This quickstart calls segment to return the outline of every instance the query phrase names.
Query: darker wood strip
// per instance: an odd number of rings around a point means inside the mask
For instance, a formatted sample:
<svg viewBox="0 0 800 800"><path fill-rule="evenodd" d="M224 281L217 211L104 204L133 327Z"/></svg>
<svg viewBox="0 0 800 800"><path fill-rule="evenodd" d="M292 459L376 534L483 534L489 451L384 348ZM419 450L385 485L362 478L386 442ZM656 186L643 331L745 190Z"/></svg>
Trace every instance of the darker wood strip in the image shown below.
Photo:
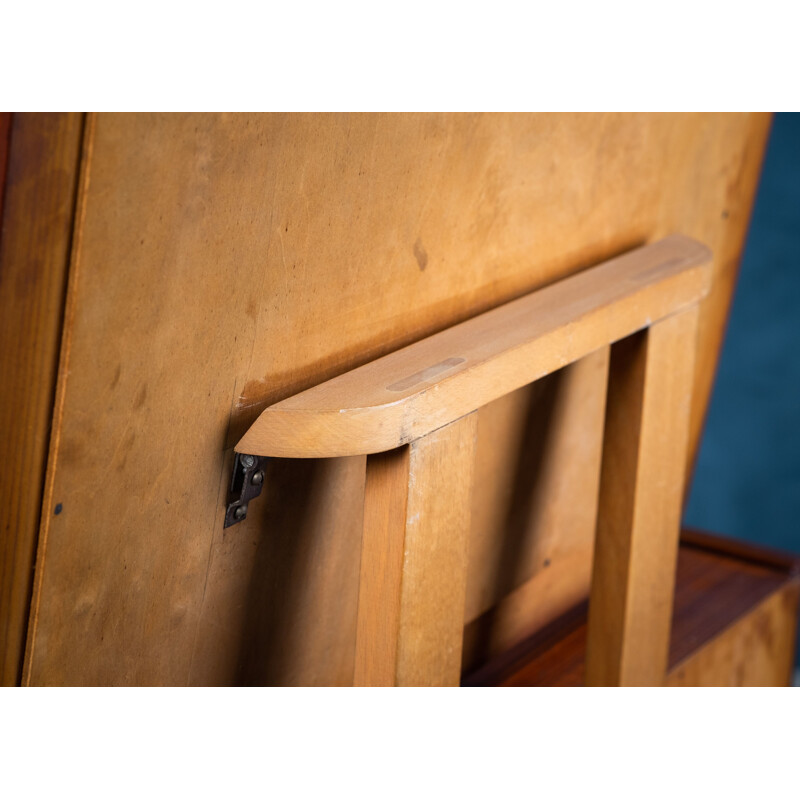
<svg viewBox="0 0 800 800"><path fill-rule="evenodd" d="M5 193L5 181L10 133L11 114L7 112L0 112L0 220L2 220L3 209ZM2 244L2 228L0 228L0 247Z"/></svg>
<svg viewBox="0 0 800 800"><path fill-rule="evenodd" d="M0 464L0 659L0 679L5 686L19 684L26 635L52 413L75 207L83 120L82 114L13 114L10 121L0 240L0 387L0 439L4 456Z"/></svg>

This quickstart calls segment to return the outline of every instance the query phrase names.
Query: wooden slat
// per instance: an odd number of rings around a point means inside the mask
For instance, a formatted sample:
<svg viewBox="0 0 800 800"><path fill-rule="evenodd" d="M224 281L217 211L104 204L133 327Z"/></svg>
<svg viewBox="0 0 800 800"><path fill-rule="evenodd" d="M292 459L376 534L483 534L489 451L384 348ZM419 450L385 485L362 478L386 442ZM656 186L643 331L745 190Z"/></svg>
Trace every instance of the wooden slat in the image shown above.
<svg viewBox="0 0 800 800"><path fill-rule="evenodd" d="M368 457L358 613L354 684L359 685L457 685L460 678L470 512L470 498L476 438L476 416L472 414L403 448Z"/></svg>
<svg viewBox="0 0 800 800"><path fill-rule="evenodd" d="M423 436L573 361L701 300L708 290L711 271L711 253L704 245L677 234L607 262L504 305L278 403L265 410L237 445L237 451L275 457L327 457L387 451Z"/></svg>
<svg viewBox="0 0 800 800"><path fill-rule="evenodd" d="M354 685L394 685L396 680L397 646L409 482L410 446L368 456L365 488L364 527L362 540L354 681Z"/></svg>
<svg viewBox="0 0 800 800"><path fill-rule="evenodd" d="M12 114L0 238L0 458L0 683L19 684L31 595L34 558L41 513L45 466L48 452L69 255L72 235L82 130L82 114ZM0 151L0 173L4 160Z"/></svg>
<svg viewBox="0 0 800 800"><path fill-rule="evenodd" d="M596 540L590 597L587 666L588 685L661 685L666 672L690 411L697 318L696 308L669 318L613 346L611 355Z"/></svg>

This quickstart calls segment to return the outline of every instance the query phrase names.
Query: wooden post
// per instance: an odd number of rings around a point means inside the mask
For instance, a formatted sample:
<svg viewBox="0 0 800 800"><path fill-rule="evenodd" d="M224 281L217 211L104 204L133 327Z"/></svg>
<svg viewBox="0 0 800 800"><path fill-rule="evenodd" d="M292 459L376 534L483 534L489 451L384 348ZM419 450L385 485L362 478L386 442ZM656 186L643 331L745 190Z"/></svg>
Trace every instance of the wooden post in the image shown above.
<svg viewBox="0 0 800 800"><path fill-rule="evenodd" d="M596 542L589 610L586 672L586 685L662 685L666 675L690 413L697 325L697 306L660 322L613 345L611 355Z"/></svg>
<svg viewBox="0 0 800 800"><path fill-rule="evenodd" d="M369 686L406 685L459 685L460 676L467 566L467 547L471 511L470 502L476 430L476 414L472 413L400 449L368 456L367 467L355 663L354 685Z"/></svg>

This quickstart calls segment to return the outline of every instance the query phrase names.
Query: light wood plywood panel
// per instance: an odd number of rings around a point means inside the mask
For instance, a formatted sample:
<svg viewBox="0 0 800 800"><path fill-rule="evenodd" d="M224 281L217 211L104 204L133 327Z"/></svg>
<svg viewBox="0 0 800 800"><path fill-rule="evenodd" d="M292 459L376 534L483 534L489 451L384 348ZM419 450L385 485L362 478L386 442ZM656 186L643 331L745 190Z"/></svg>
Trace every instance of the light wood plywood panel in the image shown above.
<svg viewBox="0 0 800 800"><path fill-rule="evenodd" d="M276 484L284 487L245 523L221 533L222 508L232 446L265 407L375 358L635 246L679 232L707 243L715 253L713 288L701 312L700 350L706 366L691 417L695 439L710 387L707 369L714 361L767 131L768 117L740 115L260 115L108 115L92 121L69 303L73 308L60 375L59 445L48 462L48 492L64 511L44 516L26 674L30 683L345 682L353 659L358 551L351 532L360 530L362 478L352 465L326 467L304 491L304 465L274 467ZM257 547L268 535L299 538L306 601L292 634L307 643L288 657L273 617L252 605L278 610L287 585L261 553L292 559L293 545ZM320 574L305 557L323 552L332 572ZM315 512L336 507L335 537ZM235 650L232 631L246 631L249 650ZM499 495L490 474L475 492ZM550 533L554 546L571 535L567 528ZM242 585L260 586L258 596L243 594ZM259 528L262 512L276 529Z"/></svg>

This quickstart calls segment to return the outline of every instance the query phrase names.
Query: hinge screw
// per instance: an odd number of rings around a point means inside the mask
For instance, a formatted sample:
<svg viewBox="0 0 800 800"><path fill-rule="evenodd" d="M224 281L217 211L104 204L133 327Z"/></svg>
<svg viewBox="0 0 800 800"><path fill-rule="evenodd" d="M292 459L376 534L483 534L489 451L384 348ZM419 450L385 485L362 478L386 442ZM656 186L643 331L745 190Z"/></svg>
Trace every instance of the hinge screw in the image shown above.
<svg viewBox="0 0 800 800"><path fill-rule="evenodd" d="M253 474L251 479L251 483L255 485L259 485L263 482L264 476L264 471L259 471Z"/></svg>
<svg viewBox="0 0 800 800"><path fill-rule="evenodd" d="M256 461L255 456L247 454L243 455L240 455L240 462L245 469L248 469L253 467Z"/></svg>
<svg viewBox="0 0 800 800"><path fill-rule="evenodd" d="M247 505L245 504L240 506L235 509L234 514L235 519L240 520L246 516L247 512Z"/></svg>

